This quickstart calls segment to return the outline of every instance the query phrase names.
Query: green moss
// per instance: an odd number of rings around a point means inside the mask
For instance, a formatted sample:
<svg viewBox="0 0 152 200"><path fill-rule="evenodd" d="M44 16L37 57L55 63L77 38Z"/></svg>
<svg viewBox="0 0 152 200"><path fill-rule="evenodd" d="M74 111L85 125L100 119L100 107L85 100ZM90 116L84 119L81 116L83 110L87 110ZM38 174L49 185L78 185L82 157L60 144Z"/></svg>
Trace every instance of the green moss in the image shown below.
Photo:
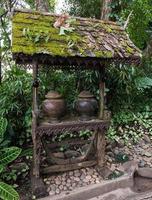
<svg viewBox="0 0 152 200"><path fill-rule="evenodd" d="M112 32L113 32L119 40L119 36L122 32L121 39L119 47L114 49L116 54L120 49L121 47L127 55L133 54L134 50L130 47L125 34L122 30L121 33L113 25L100 22L96 22L89 20L84 21L77 19L70 24L71 28L72 27L76 29L72 32L67 32L66 35L59 35L60 30L54 27L53 25L56 20L56 16L49 16L43 15L38 12L29 13L25 13L17 12L13 17L12 33L13 37L13 45L12 49L13 53L22 53L26 54L31 55L38 53L44 53L56 56L56 55L65 57L68 56L74 56L78 55L87 56L93 56L106 58L110 58L114 57L113 52L108 50L100 51L100 46L102 44L101 40L106 40L104 34L107 35ZM30 37L22 33L25 29L30 31ZM91 41L91 36L90 32L96 41L94 42ZM100 32L104 33L103 36L98 33ZM36 42L35 39L38 36L40 36ZM47 40L45 39L49 36Z"/></svg>
<svg viewBox="0 0 152 200"><path fill-rule="evenodd" d="M131 47L127 46L127 48L126 48L128 53L131 54L133 54L134 51L133 50Z"/></svg>
<svg viewBox="0 0 152 200"><path fill-rule="evenodd" d="M112 58L113 56L112 52L110 51L96 51L94 52L96 56L97 57L101 57L108 58Z"/></svg>

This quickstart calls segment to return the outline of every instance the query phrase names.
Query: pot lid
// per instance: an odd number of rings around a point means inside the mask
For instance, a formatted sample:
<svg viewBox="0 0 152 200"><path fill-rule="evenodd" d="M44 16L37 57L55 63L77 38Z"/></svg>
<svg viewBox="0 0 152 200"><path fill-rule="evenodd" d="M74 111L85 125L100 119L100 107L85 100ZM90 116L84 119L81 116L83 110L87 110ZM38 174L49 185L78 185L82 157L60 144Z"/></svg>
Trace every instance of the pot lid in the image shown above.
<svg viewBox="0 0 152 200"><path fill-rule="evenodd" d="M46 98L51 99L57 99L62 98L62 95L60 94L56 91L49 91L45 96Z"/></svg>
<svg viewBox="0 0 152 200"><path fill-rule="evenodd" d="M90 98L94 97L94 95L88 91L84 91L86 90L82 91L78 96L78 97L83 98Z"/></svg>

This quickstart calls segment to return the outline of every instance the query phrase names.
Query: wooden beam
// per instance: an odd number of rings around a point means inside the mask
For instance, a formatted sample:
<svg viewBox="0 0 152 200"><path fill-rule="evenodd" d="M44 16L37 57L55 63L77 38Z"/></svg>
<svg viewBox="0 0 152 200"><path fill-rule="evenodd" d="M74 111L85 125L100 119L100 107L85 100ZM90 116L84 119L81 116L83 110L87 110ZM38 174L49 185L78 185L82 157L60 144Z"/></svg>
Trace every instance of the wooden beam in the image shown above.
<svg viewBox="0 0 152 200"><path fill-rule="evenodd" d="M42 169L42 173L45 174L57 172L61 172L68 171L72 170L79 169L87 167L89 167L93 166L97 164L97 161L93 160L91 161L87 161L79 163L66 165L53 165Z"/></svg>
<svg viewBox="0 0 152 200"><path fill-rule="evenodd" d="M104 98L105 88L104 75L105 77L104 69L99 71L100 75L99 86L99 99L100 97L99 106L99 110L100 108L99 113L99 119L103 119L104 117Z"/></svg>

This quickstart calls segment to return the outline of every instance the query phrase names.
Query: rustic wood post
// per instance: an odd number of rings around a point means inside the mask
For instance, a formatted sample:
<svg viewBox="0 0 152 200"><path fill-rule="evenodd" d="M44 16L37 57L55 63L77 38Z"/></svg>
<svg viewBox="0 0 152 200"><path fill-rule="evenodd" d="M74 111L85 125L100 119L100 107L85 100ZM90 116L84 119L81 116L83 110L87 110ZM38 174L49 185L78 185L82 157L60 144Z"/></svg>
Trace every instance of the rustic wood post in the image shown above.
<svg viewBox="0 0 152 200"><path fill-rule="evenodd" d="M105 132L102 132L98 130L97 137L97 159L98 165L99 167L103 167L104 166L105 150L105 144L106 146L105 139ZM100 75L99 86L100 103L99 119L103 120L104 118L104 99L105 85L104 78L105 74L104 72L104 68L101 70L99 70Z"/></svg>
<svg viewBox="0 0 152 200"><path fill-rule="evenodd" d="M36 134L37 121L38 113L37 95L38 87L38 83L37 79L38 73L38 65L36 61L34 61L33 66L33 100L32 104L33 102L32 109L32 131L33 147L33 174L37 179L39 176L39 159L38 150L37 150L38 148L37 141L38 143L37 138L38 138Z"/></svg>
<svg viewBox="0 0 152 200"><path fill-rule="evenodd" d="M38 65L37 61L34 61L33 64L33 92L32 117L32 131L33 149L33 166L31 174L31 179L32 189L33 195L34 195L38 198L44 197L48 195L46 188L41 178L40 177L40 159L41 147L41 143L40 136L37 134L36 133L37 126L38 110L38 85L39 87L38 80Z"/></svg>

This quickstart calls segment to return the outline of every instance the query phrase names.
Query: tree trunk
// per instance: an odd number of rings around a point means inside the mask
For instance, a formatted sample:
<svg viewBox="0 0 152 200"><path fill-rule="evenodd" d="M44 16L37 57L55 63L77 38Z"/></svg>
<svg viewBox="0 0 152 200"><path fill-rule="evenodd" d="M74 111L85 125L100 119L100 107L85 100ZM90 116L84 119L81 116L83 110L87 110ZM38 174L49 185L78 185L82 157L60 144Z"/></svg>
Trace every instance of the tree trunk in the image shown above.
<svg viewBox="0 0 152 200"><path fill-rule="evenodd" d="M35 0L35 4L36 10L41 11L49 12L49 4L48 0Z"/></svg>
<svg viewBox="0 0 152 200"><path fill-rule="evenodd" d="M101 3L102 7L101 8L101 19L104 20L109 20L109 16L111 12L110 4L112 3L112 0L102 0Z"/></svg>

